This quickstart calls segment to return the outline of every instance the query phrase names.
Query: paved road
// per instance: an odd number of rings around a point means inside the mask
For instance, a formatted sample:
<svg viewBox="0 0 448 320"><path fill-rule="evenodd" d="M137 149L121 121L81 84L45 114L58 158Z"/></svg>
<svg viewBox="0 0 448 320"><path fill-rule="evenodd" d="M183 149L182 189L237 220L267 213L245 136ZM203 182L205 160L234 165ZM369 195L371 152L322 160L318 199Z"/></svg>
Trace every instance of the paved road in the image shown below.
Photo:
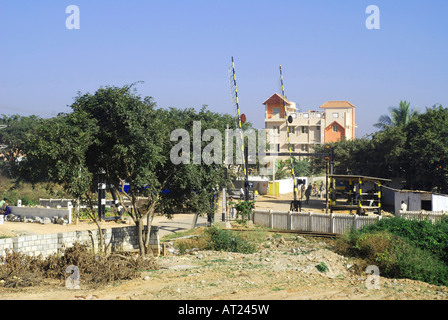
<svg viewBox="0 0 448 320"><path fill-rule="evenodd" d="M168 234L191 229L194 220L195 214L175 214L172 220L170 220L165 217L155 217L152 225L159 226L159 236L162 237ZM205 216L202 217L200 216L197 221L196 226L207 226L207 217ZM218 215L215 217L215 221L217 221L216 218Z"/></svg>
<svg viewBox="0 0 448 320"><path fill-rule="evenodd" d="M11 222L5 221L4 224L0 225L0 235L7 236L29 235L38 234L45 234L85 230L97 229L97 226L93 223L89 222L85 222L77 224L72 224L63 226L56 224L39 224L33 223ZM153 225L159 226L159 233L160 237L172 233L191 229L195 214L175 214L173 219L170 220L163 216L154 217ZM118 225L113 222L103 222L102 228L107 228L121 226L133 226L135 225L132 221L127 225ZM207 225L207 216L203 217L199 217L196 226L203 226Z"/></svg>

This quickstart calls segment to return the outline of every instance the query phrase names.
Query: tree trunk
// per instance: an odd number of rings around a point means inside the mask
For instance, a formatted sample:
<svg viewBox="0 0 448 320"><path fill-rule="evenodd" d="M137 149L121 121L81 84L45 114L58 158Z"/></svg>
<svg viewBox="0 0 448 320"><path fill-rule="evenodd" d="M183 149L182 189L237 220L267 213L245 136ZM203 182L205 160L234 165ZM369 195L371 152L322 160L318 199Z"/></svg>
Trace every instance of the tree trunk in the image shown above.
<svg viewBox="0 0 448 320"><path fill-rule="evenodd" d="M105 250L104 239L101 227L98 220L96 219L94 219L94 220L96 224L98 229L99 241L98 246L99 252L103 253Z"/></svg>
<svg viewBox="0 0 448 320"><path fill-rule="evenodd" d="M92 220L96 223L98 230L99 239L98 248L99 252L104 252L104 247L105 249L103 235L99 221L97 215L95 215L95 211L93 207L92 198L91 200L90 194L86 194L86 197L89 203L90 208L90 212L89 214Z"/></svg>
<svg viewBox="0 0 448 320"><path fill-rule="evenodd" d="M141 256L145 256L146 255L146 251L145 249L146 247L144 241L144 225L142 219L137 219L135 220L137 231L137 235L139 247L139 252Z"/></svg>
<svg viewBox="0 0 448 320"><path fill-rule="evenodd" d="M155 203L154 201L148 209L147 214L147 230L145 235L144 242L146 245L147 251L150 251L152 255L153 254L152 250L149 248L150 238L151 227L155 211Z"/></svg>

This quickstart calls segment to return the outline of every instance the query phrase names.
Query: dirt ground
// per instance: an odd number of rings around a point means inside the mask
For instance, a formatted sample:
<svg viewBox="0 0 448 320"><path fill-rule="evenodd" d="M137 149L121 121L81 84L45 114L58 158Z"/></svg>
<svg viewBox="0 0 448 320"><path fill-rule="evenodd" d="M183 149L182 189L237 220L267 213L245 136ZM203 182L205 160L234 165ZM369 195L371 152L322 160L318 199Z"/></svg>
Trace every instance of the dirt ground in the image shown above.
<svg viewBox="0 0 448 320"><path fill-rule="evenodd" d="M32 300L221 300L382 300L448 300L448 288L431 285L421 282L402 279L388 279L367 274L357 275L353 273L354 263L351 258L342 256L331 251L331 240L294 235L277 234L271 233L256 253L248 254L194 250L184 255L171 254L157 258L159 270L143 271L138 279L118 283L98 289L90 289L82 285L82 275L80 275L81 289L66 289L65 283L57 282L36 287L13 289L0 288L0 299L11 300L17 299ZM97 228L94 224L80 224L76 226L38 225L21 230L17 225L11 232L44 232L43 230L58 232L88 227ZM260 197L256 204L258 208L281 210L289 206L287 195L280 198ZM321 206L316 198L311 204ZM319 270L319 265L328 267ZM3 224L0 231L5 232Z"/></svg>

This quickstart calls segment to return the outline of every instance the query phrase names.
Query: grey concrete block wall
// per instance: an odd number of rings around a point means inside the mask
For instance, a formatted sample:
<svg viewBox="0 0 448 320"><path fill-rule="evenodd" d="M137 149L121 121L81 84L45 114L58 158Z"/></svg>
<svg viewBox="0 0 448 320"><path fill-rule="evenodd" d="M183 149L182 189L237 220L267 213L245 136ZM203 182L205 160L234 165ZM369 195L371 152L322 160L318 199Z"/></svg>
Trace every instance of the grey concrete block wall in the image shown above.
<svg viewBox="0 0 448 320"><path fill-rule="evenodd" d="M60 209L44 208L26 207L10 206L12 213L17 216L22 217L26 216L27 217L33 217L33 218L37 216L42 218L46 217L51 218L55 216L62 218L67 219L70 224L72 220L72 208Z"/></svg>
<svg viewBox="0 0 448 320"><path fill-rule="evenodd" d="M99 239L99 234L98 229L90 230L76 231L61 233L33 235L22 236L22 237L0 239L0 255L4 256L7 249L34 256L42 255L44 257L57 253L62 253L64 249L72 246L76 243L86 244L91 248L98 249ZM107 252L128 251L140 248L138 244L137 230L135 226L128 226L126 227L119 227L102 229L103 238ZM156 253L160 253L160 244L158 228L154 229L151 227L150 246Z"/></svg>
<svg viewBox="0 0 448 320"><path fill-rule="evenodd" d="M0 255L3 256L5 255L7 249L11 250L13 247L13 238L2 238L4 239L0 239Z"/></svg>

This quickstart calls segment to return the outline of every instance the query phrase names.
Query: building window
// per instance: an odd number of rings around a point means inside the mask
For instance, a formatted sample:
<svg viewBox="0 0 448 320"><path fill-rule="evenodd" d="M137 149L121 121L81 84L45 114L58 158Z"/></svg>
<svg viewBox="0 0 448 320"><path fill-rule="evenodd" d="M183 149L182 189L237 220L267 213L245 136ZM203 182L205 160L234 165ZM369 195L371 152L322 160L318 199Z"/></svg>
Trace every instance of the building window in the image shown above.
<svg viewBox="0 0 448 320"><path fill-rule="evenodd" d="M275 147L276 152L280 152L280 144L276 144Z"/></svg>
<svg viewBox="0 0 448 320"><path fill-rule="evenodd" d="M291 147L291 152L295 152L295 145L292 144L290 147Z"/></svg>
<svg viewBox="0 0 448 320"><path fill-rule="evenodd" d="M321 118L321 114L320 113L316 113L316 117L319 118Z"/></svg>
<svg viewBox="0 0 448 320"><path fill-rule="evenodd" d="M333 132L338 132L339 130L338 131L338 126L336 125L334 125L332 126Z"/></svg>
<svg viewBox="0 0 448 320"><path fill-rule="evenodd" d="M309 148L308 150L308 145L301 145L301 150L307 152L308 152Z"/></svg>
<svg viewBox="0 0 448 320"><path fill-rule="evenodd" d="M279 126L273 126L274 133L279 134L280 133L280 129Z"/></svg>
<svg viewBox="0 0 448 320"><path fill-rule="evenodd" d="M333 118L338 118L339 116L339 114L338 113L334 113L332 114Z"/></svg>
<svg viewBox="0 0 448 320"><path fill-rule="evenodd" d="M308 113L304 113L306 114L303 114L304 118L309 118L309 114Z"/></svg>
<svg viewBox="0 0 448 320"><path fill-rule="evenodd" d="M316 130L319 131L320 131L320 126L316 126Z"/></svg>
<svg viewBox="0 0 448 320"><path fill-rule="evenodd" d="M272 110L273 118L277 119L280 118L280 108L276 107L272 108Z"/></svg>
<svg viewBox="0 0 448 320"><path fill-rule="evenodd" d="M290 131L290 133L294 134L295 132L295 127L294 126L290 126L288 127Z"/></svg>
<svg viewBox="0 0 448 320"><path fill-rule="evenodd" d="M308 127L304 126L302 126L301 129L302 129L302 133L308 133Z"/></svg>

